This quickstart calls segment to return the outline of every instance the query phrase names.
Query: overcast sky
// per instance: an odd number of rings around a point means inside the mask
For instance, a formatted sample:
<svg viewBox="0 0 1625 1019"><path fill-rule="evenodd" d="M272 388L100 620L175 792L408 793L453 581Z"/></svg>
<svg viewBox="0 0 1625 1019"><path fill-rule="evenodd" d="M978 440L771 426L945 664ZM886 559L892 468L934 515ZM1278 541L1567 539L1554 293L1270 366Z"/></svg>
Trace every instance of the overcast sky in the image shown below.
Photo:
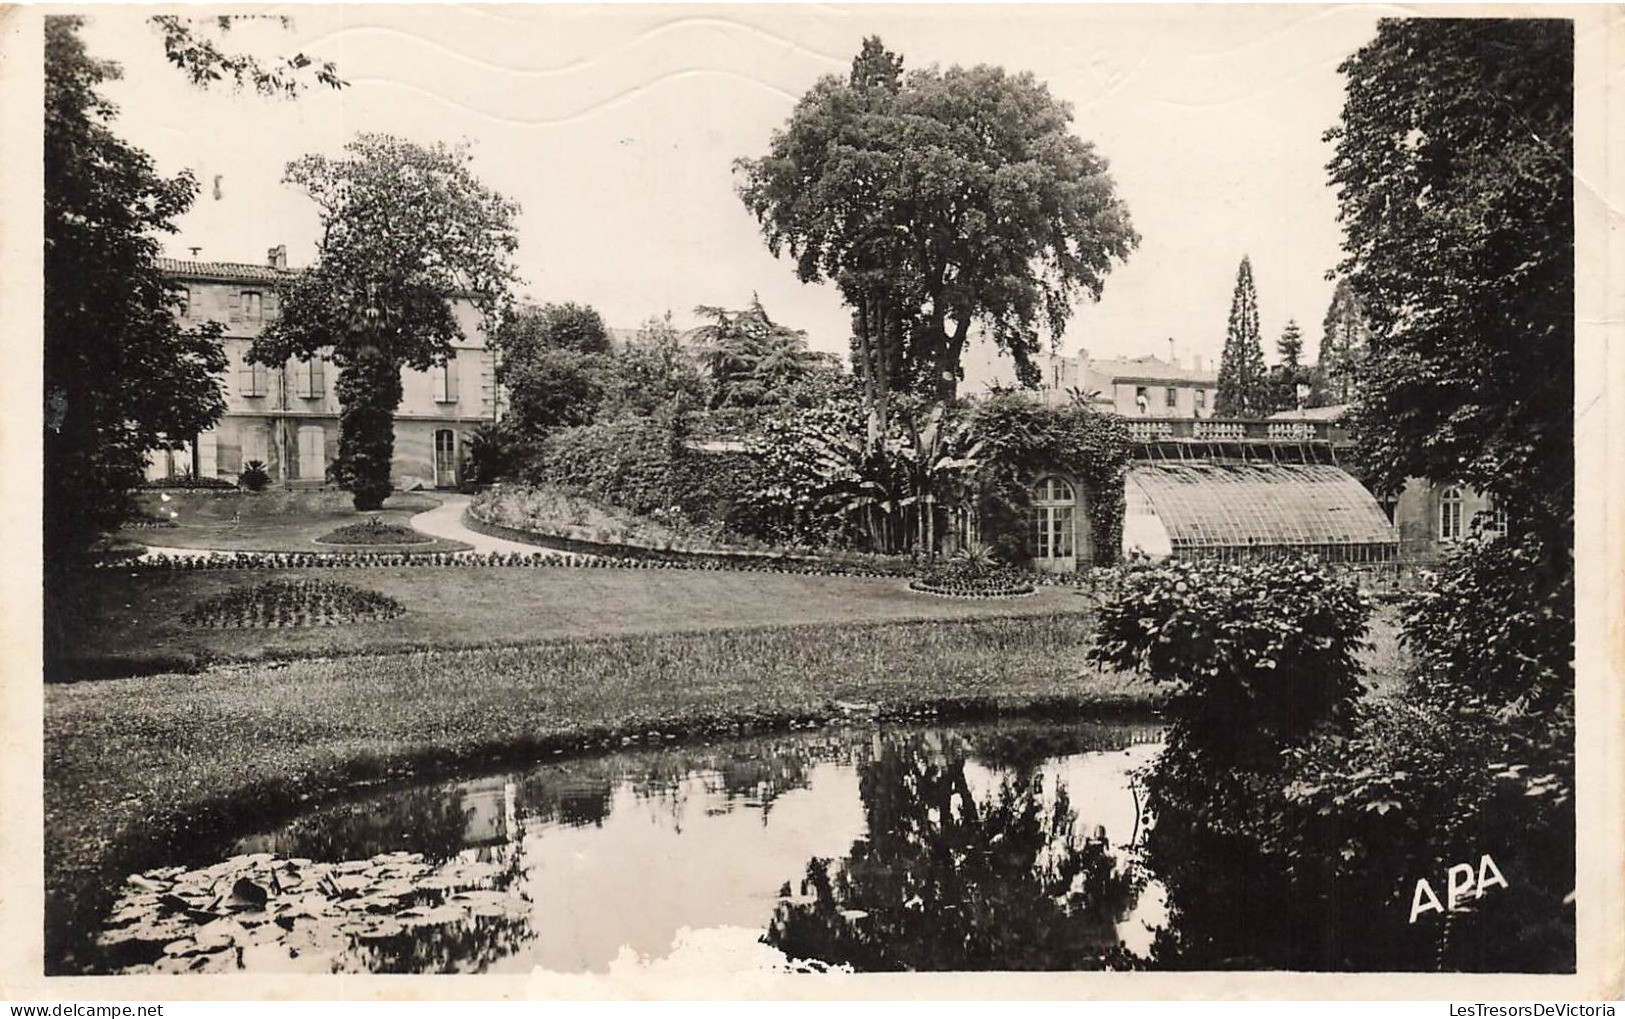
<svg viewBox="0 0 1625 1019"><path fill-rule="evenodd" d="M787 262L773 259L734 190L733 159L761 154L798 99L822 74L845 73L864 35L876 34L911 67L985 63L1032 72L1074 109L1074 131L1103 154L1143 242L1109 277L1100 303L1080 306L1060 348L1103 356L1167 355L1219 357L1238 261L1251 255L1268 355L1288 318L1297 318L1313 355L1332 286L1324 277L1340 258L1334 194L1326 184L1324 131L1339 119L1343 83L1336 66L1374 34L1378 9L1353 7L1117 8L923 7L397 8L294 8L293 31L269 25L234 29L227 41L260 53L301 51L336 63L349 88L310 90L294 102L192 87L163 60L161 41L137 9L95 9L84 36L93 55L122 62L126 78L106 90L122 108L115 129L170 172L190 167L205 187L166 248L171 256L258 262L274 244L286 243L294 266L313 259L318 220L308 198L279 182L286 162L309 151L335 154L358 131L382 131L422 142L470 140L482 180L521 204L519 267L534 300L591 303L611 325L629 327L668 309L686 326L697 303L740 307L756 292L775 319L808 331L813 347L845 353L850 320L833 288L800 285ZM987 366L969 365L972 382L986 378Z"/></svg>

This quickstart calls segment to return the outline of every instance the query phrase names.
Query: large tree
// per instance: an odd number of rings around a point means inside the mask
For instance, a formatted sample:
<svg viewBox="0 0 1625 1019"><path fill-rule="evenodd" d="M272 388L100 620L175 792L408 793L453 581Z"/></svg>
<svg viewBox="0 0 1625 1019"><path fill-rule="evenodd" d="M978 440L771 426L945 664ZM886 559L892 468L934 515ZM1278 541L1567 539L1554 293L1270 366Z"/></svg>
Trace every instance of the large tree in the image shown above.
<svg viewBox="0 0 1625 1019"><path fill-rule="evenodd" d="M425 370L455 356L453 343L463 335L452 307L457 300L471 301L488 333L494 331L511 303L511 288L517 280L511 257L517 246L514 224L519 206L486 187L471 171L472 156L465 146L422 145L380 134L362 134L347 145L342 159L310 154L289 164L283 180L304 190L320 208L323 230L315 264L283 286L282 315L257 338L250 357L270 365L327 352L339 368L340 444L333 474L353 494L357 510L377 509L390 490L394 414L402 396L402 368Z"/></svg>
<svg viewBox="0 0 1625 1019"><path fill-rule="evenodd" d="M1568 544L1573 494L1574 213L1572 191L1573 27L1567 20L1407 18L1381 21L1375 39L1341 65L1348 82L1341 122L1327 134L1336 150L1328 169L1338 194L1347 257L1338 268L1367 305L1370 346L1358 369L1359 390L1353 418L1359 451L1375 484L1394 490L1409 476L1464 483L1498 496L1513 520Z"/></svg>
<svg viewBox="0 0 1625 1019"><path fill-rule="evenodd" d="M1335 404L1347 404L1353 400L1358 388L1357 369L1366 352L1368 332L1364 305L1345 278L1339 278L1323 322L1323 334L1320 348L1317 374L1325 385L1328 398Z"/></svg>
<svg viewBox="0 0 1625 1019"><path fill-rule="evenodd" d="M190 206L198 187L189 173L168 179L157 174L149 157L111 133L116 108L98 93L98 86L121 75L117 64L90 58L77 31L83 22L74 16L45 18L44 201L44 546L48 559L79 550L100 531L120 525L133 510L129 492L141 482L149 452L186 441L215 423L225 406L216 375L227 368L217 326L182 330L174 314L175 289L157 268L159 234L174 231L173 220Z"/></svg>
<svg viewBox="0 0 1625 1019"><path fill-rule="evenodd" d="M1215 413L1220 417L1259 417L1268 412L1271 404L1270 387L1264 361L1256 292L1249 258L1244 255L1238 270L1218 377Z"/></svg>
<svg viewBox="0 0 1625 1019"><path fill-rule="evenodd" d="M1027 382L1036 382L1040 325L1055 339L1064 332L1076 296L1099 297L1108 270L1128 255L1138 240L1101 157L1071 131L1072 111L1031 75L984 65L902 72L902 60L869 38L845 77L825 76L799 101L787 125L774 133L766 156L737 161L742 200L757 218L773 253L789 252L802 282L833 281L854 313L854 369L864 379L872 442L885 433L889 391L909 386L939 401L953 397L971 324L981 320Z"/></svg>
<svg viewBox="0 0 1625 1019"><path fill-rule="evenodd" d="M714 306L698 306L694 313L707 321L693 333L701 363L709 377L712 408L741 408L802 403L804 385L832 368L825 356L808 349L806 332L773 321L759 301L755 294L745 309L732 310Z"/></svg>
<svg viewBox="0 0 1625 1019"><path fill-rule="evenodd" d="M554 428L586 424L594 420L605 397L606 368L611 345L608 331L596 309L572 303L548 304L539 307L526 305L509 317L495 334L494 345L498 353L497 378L507 391L509 430L520 437L538 438Z"/></svg>

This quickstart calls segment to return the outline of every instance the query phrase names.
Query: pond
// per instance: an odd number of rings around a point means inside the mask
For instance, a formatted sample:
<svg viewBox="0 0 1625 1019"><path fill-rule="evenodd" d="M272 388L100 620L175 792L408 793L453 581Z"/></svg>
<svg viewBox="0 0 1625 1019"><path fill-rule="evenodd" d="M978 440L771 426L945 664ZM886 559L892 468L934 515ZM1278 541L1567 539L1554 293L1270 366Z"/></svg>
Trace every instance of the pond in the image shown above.
<svg viewBox="0 0 1625 1019"><path fill-rule="evenodd" d="M1144 873L1132 847L1143 826L1136 775L1159 751L1162 731L1153 724L1006 722L969 725L853 726L557 761L519 772L409 788L315 808L280 829L244 835L205 866L172 865L131 876L97 940L123 972L527 972L533 968L584 973L698 953L744 965L813 970L1090 969L1121 966L1148 953L1154 928L1165 918L1161 888Z"/></svg>

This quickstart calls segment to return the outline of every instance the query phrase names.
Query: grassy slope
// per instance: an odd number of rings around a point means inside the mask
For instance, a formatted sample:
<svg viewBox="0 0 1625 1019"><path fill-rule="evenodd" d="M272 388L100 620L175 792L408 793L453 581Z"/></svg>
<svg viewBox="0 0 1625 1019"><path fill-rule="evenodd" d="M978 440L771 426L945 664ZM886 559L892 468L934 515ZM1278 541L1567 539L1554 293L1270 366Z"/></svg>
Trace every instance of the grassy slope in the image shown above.
<svg viewBox="0 0 1625 1019"><path fill-rule="evenodd" d="M259 571L220 571L96 574L93 586L77 601L86 615L65 645L79 659L180 666L201 658L251 659L261 657L514 645L556 638L812 623L982 617L1055 611L1087 611L1088 600L1070 590L1051 588L1021 599L978 601L944 599L909 591L905 580L681 570L588 569L564 567L403 567L276 571L277 578L324 577L388 595L404 603L408 613L394 620L353 626L288 629L213 630L184 626L178 618L189 606L233 587L259 583L270 575Z"/></svg>
<svg viewBox="0 0 1625 1019"><path fill-rule="evenodd" d="M247 822L273 821L307 797L366 781L517 762L556 750L585 750L614 743L621 733L722 731L739 722L772 725L835 714L837 701L869 703L890 714L942 703L974 709L1132 705L1145 694L1126 677L1086 671L1081 656L1091 618L1070 612L1041 616L651 635L568 641L535 647L255 665L192 676L162 676L48 687L45 695L46 870L51 956L61 955L76 929L106 908L124 875Z"/></svg>

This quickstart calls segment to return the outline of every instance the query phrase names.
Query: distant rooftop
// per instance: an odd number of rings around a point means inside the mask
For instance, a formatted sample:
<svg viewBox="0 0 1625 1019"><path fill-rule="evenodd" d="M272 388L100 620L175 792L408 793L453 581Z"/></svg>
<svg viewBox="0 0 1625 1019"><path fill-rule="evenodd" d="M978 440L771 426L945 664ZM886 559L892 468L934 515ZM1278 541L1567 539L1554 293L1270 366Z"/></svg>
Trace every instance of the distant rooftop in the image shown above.
<svg viewBox="0 0 1625 1019"><path fill-rule="evenodd" d="M160 257L155 261L161 271L177 277L229 281L279 281L297 273L297 269L277 268L262 264L230 262L196 261Z"/></svg>
<svg viewBox="0 0 1625 1019"><path fill-rule="evenodd" d="M1085 364L1086 370L1095 375L1126 382L1141 381L1156 383L1163 382L1189 382L1217 385L1217 371L1200 370L1171 363L1151 355L1137 358L1123 359L1090 359Z"/></svg>

